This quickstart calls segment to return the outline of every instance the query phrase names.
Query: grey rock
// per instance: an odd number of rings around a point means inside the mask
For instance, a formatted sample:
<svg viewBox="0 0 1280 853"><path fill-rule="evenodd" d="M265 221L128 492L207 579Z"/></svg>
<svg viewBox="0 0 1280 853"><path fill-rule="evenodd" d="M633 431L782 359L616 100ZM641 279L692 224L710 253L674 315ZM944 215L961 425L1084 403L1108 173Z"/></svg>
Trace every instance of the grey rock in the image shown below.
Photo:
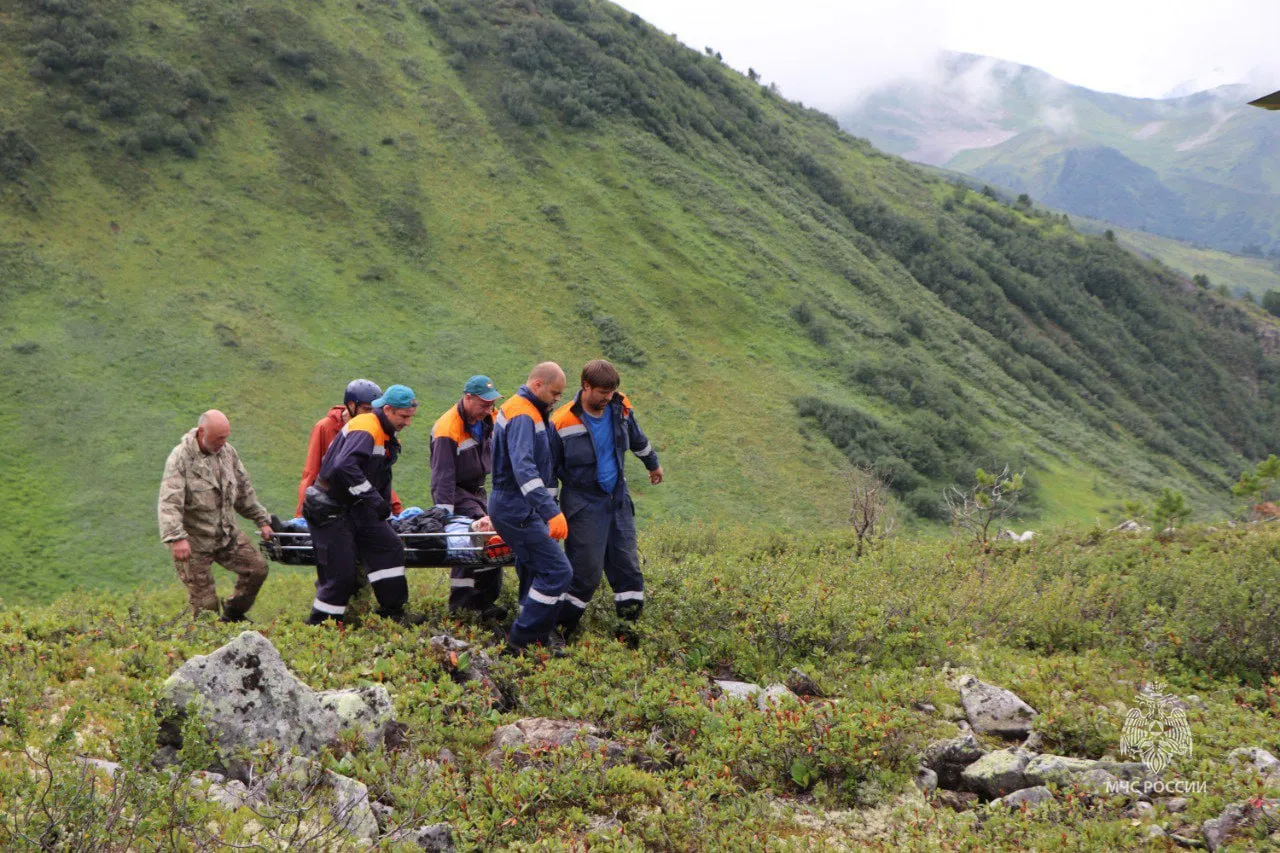
<svg viewBox="0 0 1280 853"><path fill-rule="evenodd" d="M1230 805L1217 817L1205 821L1202 826L1202 833L1205 843L1210 851L1215 851L1224 844L1233 833L1250 828L1261 820L1275 821L1280 819L1280 798L1267 800L1251 800Z"/></svg>
<svg viewBox="0 0 1280 853"><path fill-rule="evenodd" d="M822 697L824 694L813 678L798 668L791 668L786 680L786 686L798 696L815 697Z"/></svg>
<svg viewBox="0 0 1280 853"><path fill-rule="evenodd" d="M980 746L971 731L959 737L931 742L926 748L920 760L923 766L937 773L939 787L950 789L959 789L961 782L961 775L964 769L984 756L988 752Z"/></svg>
<svg viewBox="0 0 1280 853"><path fill-rule="evenodd" d="M1045 802L1054 801L1054 796L1046 786L1034 786L1015 791L996 800L993 802L1012 808L1019 808L1025 805L1030 809Z"/></svg>
<svg viewBox="0 0 1280 853"><path fill-rule="evenodd" d="M1046 754L1042 754L1034 757L1028 764L1025 770L1028 777L1034 785L1042 785L1053 784L1064 787L1073 784L1073 777L1077 775L1096 768L1098 761Z"/></svg>
<svg viewBox="0 0 1280 853"><path fill-rule="evenodd" d="M1134 819L1144 819L1152 817L1154 813L1154 806L1147 802L1138 801L1134 803L1124 812L1125 816Z"/></svg>
<svg viewBox="0 0 1280 853"><path fill-rule="evenodd" d="M786 699L797 700L796 694L784 684L777 683L769 685L762 691L756 697L758 707L763 711L781 706Z"/></svg>
<svg viewBox="0 0 1280 853"><path fill-rule="evenodd" d="M578 741L593 750L604 750L607 762L619 762L627 753L622 744L598 737L599 729L593 725L579 721L567 720L552 720L544 718L524 718L512 724L499 727L495 732L485 759L494 767L502 767L509 754L518 767L530 766L533 762L528 750L564 746Z"/></svg>
<svg viewBox="0 0 1280 853"><path fill-rule="evenodd" d="M420 827L414 831L413 839L422 849L436 853L450 853L456 849L452 837L452 828L447 822Z"/></svg>
<svg viewBox="0 0 1280 853"><path fill-rule="evenodd" d="M379 836L379 825L371 806L367 787L361 782L325 769L316 762L302 756L289 756L282 760L279 766L265 776L260 786L267 791L272 785L278 785L306 794L324 794L335 825L356 841L376 842Z"/></svg>
<svg viewBox="0 0 1280 853"><path fill-rule="evenodd" d="M1043 747L1043 738L1040 732L1032 731L1026 738L1021 745L1023 749L1032 752L1039 752Z"/></svg>
<svg viewBox="0 0 1280 853"><path fill-rule="evenodd" d="M113 777L120 771L121 767L119 763L106 760L81 756L77 756L76 761L85 766L91 767L104 772L109 776Z"/></svg>
<svg viewBox="0 0 1280 853"><path fill-rule="evenodd" d="M251 749L268 740L284 750L296 749L303 754L314 754L336 742L339 734L348 729L359 730L370 749L380 744L395 721L390 697L383 686L316 692L297 679L287 668L278 652L267 639L255 631L246 631L208 656L197 656L187 661L163 684L162 695L178 718L196 709L216 733L219 751L226 760L241 748ZM166 726L177 725L171 716Z"/></svg>
<svg viewBox="0 0 1280 853"><path fill-rule="evenodd" d="M240 780L228 780L221 773L199 772L192 775L189 781L192 789L209 801L214 802L229 810L234 810L244 806L258 807L267 801L263 791L259 785L252 790Z"/></svg>
<svg viewBox="0 0 1280 853"><path fill-rule="evenodd" d="M1055 784L1061 787L1080 786L1099 793L1106 792L1108 784L1114 785L1118 780L1140 781L1148 777L1148 770L1144 764L1136 762L1099 761L1062 756L1043 754L1031 759L1026 768L1026 775L1032 784L1041 785Z"/></svg>
<svg viewBox="0 0 1280 853"><path fill-rule="evenodd" d="M1189 805L1189 801L1183 797L1176 797L1168 799L1163 805L1167 812L1176 814L1185 812Z"/></svg>
<svg viewBox="0 0 1280 853"><path fill-rule="evenodd" d="M476 683L488 693L492 707L498 708L505 707L508 703L491 675L492 662L488 655L465 641L459 640L447 634L433 636L429 641L428 646L431 655L450 675L455 682L461 684ZM463 667L457 666L464 654L467 664Z"/></svg>
<svg viewBox="0 0 1280 853"><path fill-rule="evenodd" d="M287 793L291 796L289 806L299 805L309 814L318 814L318 808L325 807L334 828L342 832L350 840L363 844L374 844L380 835L379 822L370 802L367 786L358 781L326 769L317 762L299 755L289 754L253 777L250 784L215 773L197 773L188 782L200 796L229 810L247 807L258 809Z"/></svg>
<svg viewBox="0 0 1280 853"><path fill-rule="evenodd" d="M962 678L960 682L961 699L968 720L975 731L1011 738L1024 738L1030 733L1036 711L1008 690L985 683L970 675Z"/></svg>
<svg viewBox="0 0 1280 853"><path fill-rule="evenodd" d="M921 701L917 701L912 704L913 709L926 714L934 714L938 712L936 706L931 703Z"/></svg>
<svg viewBox="0 0 1280 853"><path fill-rule="evenodd" d="M914 781L917 787L923 794L927 795L938 789L939 785L939 778L937 773L933 770L927 767L921 766L918 770Z"/></svg>
<svg viewBox="0 0 1280 853"><path fill-rule="evenodd" d="M158 747L151 760L151 766L157 770L162 770L179 765L181 762L177 748L171 745L163 745Z"/></svg>
<svg viewBox="0 0 1280 853"><path fill-rule="evenodd" d="M965 788L989 799L996 799L1008 793L1032 786L1026 775L1025 770L1033 755L1018 748L1012 748L988 753L964 769L961 776Z"/></svg>
<svg viewBox="0 0 1280 853"><path fill-rule="evenodd" d="M588 820L588 832L619 833L623 828L623 824L615 816L591 815Z"/></svg>
<svg viewBox="0 0 1280 853"><path fill-rule="evenodd" d="M945 719L952 722L958 722L963 721L967 724L965 713L961 707L949 704L942 704L939 709L939 714Z"/></svg>
<svg viewBox="0 0 1280 853"><path fill-rule="evenodd" d="M1120 792L1119 778L1101 767L1097 767L1074 776L1073 780L1075 785L1094 794L1105 795L1115 794Z"/></svg>
<svg viewBox="0 0 1280 853"><path fill-rule="evenodd" d="M1280 760L1268 751L1258 747L1246 747L1232 750L1227 759L1233 764L1250 766L1264 777L1280 777Z"/></svg>
<svg viewBox="0 0 1280 853"><path fill-rule="evenodd" d="M978 802L978 795L971 792L962 792L943 789L938 789L934 795L934 802L939 806L949 808L955 811L967 811L975 807Z"/></svg>
<svg viewBox="0 0 1280 853"><path fill-rule="evenodd" d="M729 680L714 680L714 685L718 690L720 696L727 699L748 701L761 692L761 687L753 683Z"/></svg>
<svg viewBox="0 0 1280 853"><path fill-rule="evenodd" d="M1147 827L1146 832L1147 837L1153 840L1163 838L1166 834L1164 829L1157 824L1153 824Z"/></svg>

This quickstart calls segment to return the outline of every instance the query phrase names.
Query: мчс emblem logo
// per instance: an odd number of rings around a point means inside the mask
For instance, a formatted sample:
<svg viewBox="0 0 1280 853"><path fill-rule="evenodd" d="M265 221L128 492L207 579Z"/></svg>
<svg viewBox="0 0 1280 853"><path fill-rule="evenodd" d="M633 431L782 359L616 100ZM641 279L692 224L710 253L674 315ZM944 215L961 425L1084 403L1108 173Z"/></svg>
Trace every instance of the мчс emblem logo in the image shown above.
<svg viewBox="0 0 1280 853"><path fill-rule="evenodd" d="M1158 775L1168 766L1173 757L1191 756L1193 748L1191 732L1185 711L1175 703L1174 697L1163 692L1159 683L1152 683L1138 694L1139 708L1133 708L1128 712L1121 735L1121 754L1128 756L1140 757L1154 775Z"/></svg>

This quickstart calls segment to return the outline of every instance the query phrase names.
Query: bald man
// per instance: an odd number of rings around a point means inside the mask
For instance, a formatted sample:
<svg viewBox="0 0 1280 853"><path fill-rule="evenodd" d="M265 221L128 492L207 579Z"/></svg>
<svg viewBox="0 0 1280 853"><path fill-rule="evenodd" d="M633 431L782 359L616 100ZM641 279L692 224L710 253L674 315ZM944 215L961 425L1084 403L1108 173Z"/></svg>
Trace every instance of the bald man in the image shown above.
<svg viewBox="0 0 1280 853"><path fill-rule="evenodd" d="M197 424L170 453L165 466L158 502L159 525L162 541L170 547L177 574L186 587L193 616L205 611L220 612L222 622L245 622L247 614L268 573L266 561L235 522L235 512L255 522L265 540L272 536L269 513L258 500L237 452L228 442L231 428L227 417L220 411L210 410L201 415ZM211 570L214 561L238 576L231 596L220 606Z"/></svg>
<svg viewBox="0 0 1280 853"><path fill-rule="evenodd" d="M494 425L492 491L487 509L495 529L515 554L521 610L507 636L507 653L520 654L529 644L542 643L558 656L563 655L563 641L554 629L563 595L572 580L573 570L562 548L553 540L564 540L569 529L555 498L552 444L555 430L549 429L550 412L565 390L566 380L562 369L554 362L545 362L534 367L526 383L502 406Z"/></svg>

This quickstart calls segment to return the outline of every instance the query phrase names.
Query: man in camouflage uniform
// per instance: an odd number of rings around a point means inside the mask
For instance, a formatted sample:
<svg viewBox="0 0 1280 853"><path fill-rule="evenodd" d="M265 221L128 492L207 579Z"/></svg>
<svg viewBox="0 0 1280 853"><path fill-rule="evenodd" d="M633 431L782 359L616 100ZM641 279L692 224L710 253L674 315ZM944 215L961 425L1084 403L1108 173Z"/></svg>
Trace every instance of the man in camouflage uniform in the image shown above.
<svg viewBox="0 0 1280 853"><path fill-rule="evenodd" d="M223 622L243 621L268 573L266 561L236 524L234 512L254 521L264 539L272 537L269 514L259 501L236 451L228 442L231 424L221 411L211 410L201 415L197 427L189 431L171 452L166 463L158 501L159 526L162 540L170 547L178 575L186 587L193 615L203 610L219 611L220 607L210 567L214 561L238 575L234 590L221 609Z"/></svg>

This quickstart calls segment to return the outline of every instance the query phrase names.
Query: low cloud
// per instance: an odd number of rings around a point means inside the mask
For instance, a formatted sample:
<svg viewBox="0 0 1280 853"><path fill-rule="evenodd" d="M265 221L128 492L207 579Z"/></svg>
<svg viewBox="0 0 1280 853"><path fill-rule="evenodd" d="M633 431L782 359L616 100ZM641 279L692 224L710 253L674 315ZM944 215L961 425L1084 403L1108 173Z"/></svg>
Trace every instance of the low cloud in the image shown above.
<svg viewBox="0 0 1280 853"><path fill-rule="evenodd" d="M1073 110L1068 106L1046 106L1041 108L1038 118L1039 124L1056 133L1062 134L1071 131L1075 125L1075 116Z"/></svg>

